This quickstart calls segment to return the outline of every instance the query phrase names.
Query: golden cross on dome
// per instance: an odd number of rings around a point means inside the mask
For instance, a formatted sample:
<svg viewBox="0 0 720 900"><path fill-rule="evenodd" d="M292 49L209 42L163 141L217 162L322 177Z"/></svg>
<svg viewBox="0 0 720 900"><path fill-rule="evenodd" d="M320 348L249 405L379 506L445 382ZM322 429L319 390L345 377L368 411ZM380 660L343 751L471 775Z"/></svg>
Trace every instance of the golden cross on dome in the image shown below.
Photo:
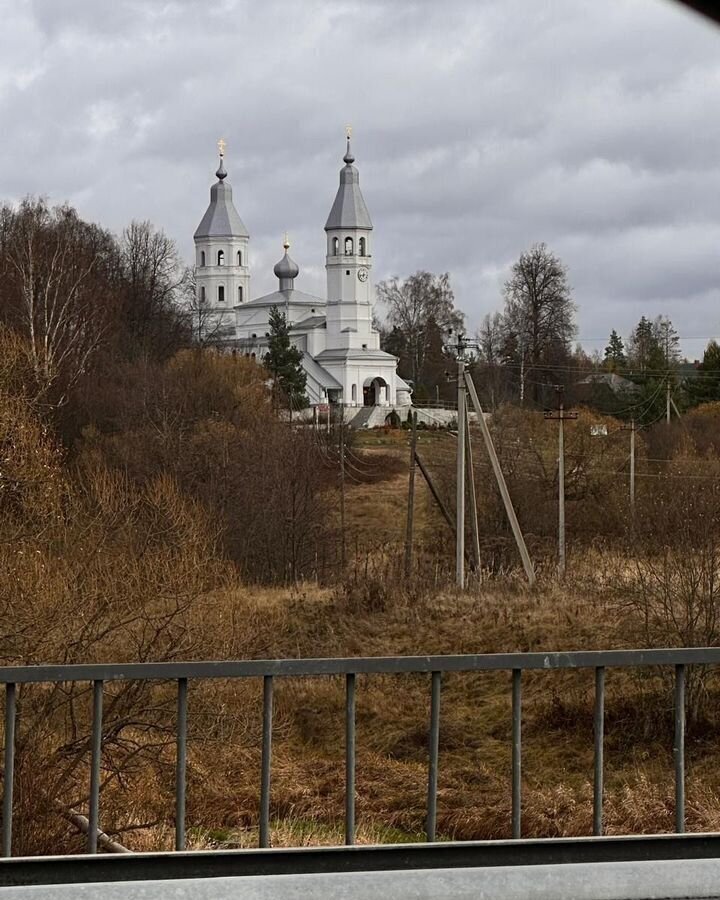
<svg viewBox="0 0 720 900"><path fill-rule="evenodd" d="M284 237L283 246L286 251L289 249L290 245L289 238L287 230L284 235Z"/></svg>
<svg viewBox="0 0 720 900"><path fill-rule="evenodd" d="M347 126L346 124L346 137L349 141L352 135L352 126L348 124Z"/></svg>
<svg viewBox="0 0 720 900"><path fill-rule="evenodd" d="M218 140L217 144L220 157L224 157L225 151L227 145L225 140L222 138Z"/></svg>

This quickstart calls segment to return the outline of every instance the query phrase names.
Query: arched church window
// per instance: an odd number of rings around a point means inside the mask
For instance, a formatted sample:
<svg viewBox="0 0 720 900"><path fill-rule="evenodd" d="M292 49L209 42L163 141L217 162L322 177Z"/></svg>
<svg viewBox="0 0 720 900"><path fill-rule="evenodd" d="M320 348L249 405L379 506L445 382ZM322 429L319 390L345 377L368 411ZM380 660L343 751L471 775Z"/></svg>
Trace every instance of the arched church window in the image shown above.
<svg viewBox="0 0 720 900"><path fill-rule="evenodd" d="M222 285L218 286L218 302L222 303L225 299L225 294L224 287L225 286Z"/></svg>
<svg viewBox="0 0 720 900"><path fill-rule="evenodd" d="M200 299L201 303L205 303L206 299L206 290L205 286L201 286L199 291L200 295Z"/></svg>
<svg viewBox="0 0 720 900"><path fill-rule="evenodd" d="M243 265L242 260L242 251L239 250L237 253L237 263L238 267Z"/></svg>
<svg viewBox="0 0 720 900"><path fill-rule="evenodd" d="M332 239L332 255L337 256L339 252L339 240L337 236Z"/></svg>
<svg viewBox="0 0 720 900"><path fill-rule="evenodd" d="M222 250L218 250L217 255L217 265L220 266L224 265L224 251Z"/></svg>
<svg viewBox="0 0 720 900"><path fill-rule="evenodd" d="M353 239L350 237L346 237L344 245L345 251L345 255L353 255Z"/></svg>
<svg viewBox="0 0 720 900"><path fill-rule="evenodd" d="M200 264L203 268L206 264L206 259L205 252L201 250L200 257Z"/></svg>
<svg viewBox="0 0 720 900"><path fill-rule="evenodd" d="M366 240L364 236L359 239L359 255L363 257L366 256Z"/></svg>
<svg viewBox="0 0 720 900"><path fill-rule="evenodd" d="M238 302L241 303L243 302L243 286L241 285L239 286L238 287Z"/></svg>

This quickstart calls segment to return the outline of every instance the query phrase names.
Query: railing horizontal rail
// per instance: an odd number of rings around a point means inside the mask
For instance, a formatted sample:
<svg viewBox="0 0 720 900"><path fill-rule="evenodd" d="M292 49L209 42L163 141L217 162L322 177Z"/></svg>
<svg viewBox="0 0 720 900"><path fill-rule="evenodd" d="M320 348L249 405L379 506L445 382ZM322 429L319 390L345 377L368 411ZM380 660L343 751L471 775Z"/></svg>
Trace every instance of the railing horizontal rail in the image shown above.
<svg viewBox="0 0 720 900"><path fill-rule="evenodd" d="M426 673L439 672L463 672L501 670L539 670L677 665L699 665L720 664L720 647L594 651L509 653L436 656L371 657L186 662L0 667L0 684L9 684L75 681L104 681L200 679L254 677L269 675L301 677L323 675Z"/></svg>

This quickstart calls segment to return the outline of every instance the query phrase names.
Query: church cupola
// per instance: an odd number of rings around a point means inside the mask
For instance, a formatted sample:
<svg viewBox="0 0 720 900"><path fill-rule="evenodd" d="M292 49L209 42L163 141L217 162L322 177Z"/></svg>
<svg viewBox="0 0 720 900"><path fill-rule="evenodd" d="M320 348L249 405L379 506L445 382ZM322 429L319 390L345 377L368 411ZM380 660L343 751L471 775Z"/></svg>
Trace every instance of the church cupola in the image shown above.
<svg viewBox="0 0 720 900"><path fill-rule="evenodd" d="M288 238L286 233L283 245L284 249L284 256L274 267L274 273L279 280L279 289L281 292L294 290L294 279L299 275L299 267L290 257L288 253L290 246Z"/></svg>
<svg viewBox="0 0 720 900"><path fill-rule="evenodd" d="M194 235L196 255L197 308L208 311L210 326L217 331L227 331L234 316L232 308L249 300L249 286L250 278L248 252L249 234L233 203L232 188L228 182L224 161L226 144L222 139L218 144L220 160L216 173L217 181L210 187L210 203ZM224 320L226 312L231 314L227 316L227 327L218 324L219 320Z"/></svg>
<svg viewBox="0 0 720 900"><path fill-rule="evenodd" d="M359 186L359 173L353 164L355 159L351 149L350 138L350 130L348 127L346 152L343 158L345 165L340 172L340 182L338 190L325 226L325 232L333 232L340 229L355 229L372 230L373 226Z"/></svg>

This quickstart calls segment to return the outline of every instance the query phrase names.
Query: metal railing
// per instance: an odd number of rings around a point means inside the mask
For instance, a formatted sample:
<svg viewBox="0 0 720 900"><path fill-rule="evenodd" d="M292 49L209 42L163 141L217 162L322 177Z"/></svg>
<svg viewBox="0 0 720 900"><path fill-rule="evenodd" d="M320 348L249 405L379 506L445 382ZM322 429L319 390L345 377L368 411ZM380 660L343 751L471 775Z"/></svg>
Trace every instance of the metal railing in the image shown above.
<svg viewBox="0 0 720 900"><path fill-rule="evenodd" d="M457 410L457 400L443 400L425 399L421 400L414 397L412 399L412 407L419 409L432 409Z"/></svg>
<svg viewBox="0 0 720 900"><path fill-rule="evenodd" d="M681 835L685 828L685 700L686 666L720 665L720 648L692 648L684 649L625 650L403 657L382 657L151 663L116 665L67 665L0 667L0 684L5 684L5 733L2 838L2 856L11 857L12 841L17 684L56 684L86 682L92 683L91 757L87 852L97 853L102 755L103 691L106 682L131 681L174 681L177 686L175 796L175 850L185 850L188 682L211 679L263 678L262 738L259 816L259 847L270 847L270 805L274 679L290 677L345 676L345 843L352 846L356 837L355 809L356 677L360 675L430 674L430 716L428 730L428 772L425 834L428 842L436 841L441 691L443 674L507 670L511 674L512 722L512 838L521 838L522 810L522 672L529 670L593 669L595 674L593 835L600 836L603 832L605 685L605 673L607 668L674 667L674 720L675 832Z"/></svg>

